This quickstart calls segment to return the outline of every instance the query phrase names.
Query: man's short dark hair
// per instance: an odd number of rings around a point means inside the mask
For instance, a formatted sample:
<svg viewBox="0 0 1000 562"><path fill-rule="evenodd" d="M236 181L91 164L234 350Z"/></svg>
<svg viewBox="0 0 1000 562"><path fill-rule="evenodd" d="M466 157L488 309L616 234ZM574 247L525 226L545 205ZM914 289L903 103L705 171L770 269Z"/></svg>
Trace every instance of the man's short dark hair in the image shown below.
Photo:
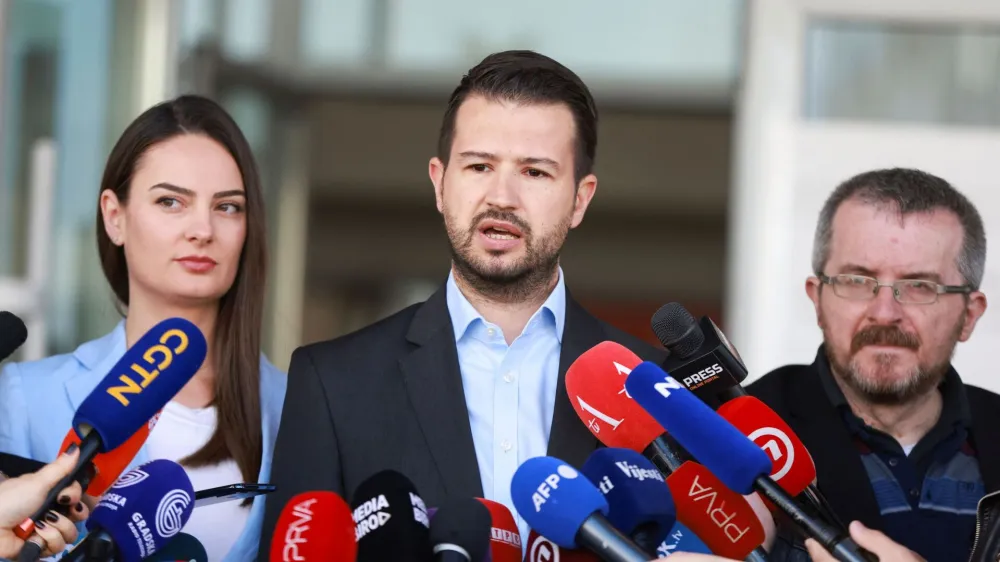
<svg viewBox="0 0 1000 562"><path fill-rule="evenodd" d="M492 54L468 71L450 97L443 119L438 142L438 157L447 165L455 132L456 115L461 104L471 95L478 95L492 101L504 101L522 104L566 104L572 113L576 127L576 148L574 160L574 171L577 182L592 171L596 153L598 113L590 91L578 76L567 68L549 57L528 50L512 50Z"/></svg>
<svg viewBox="0 0 1000 562"><path fill-rule="evenodd" d="M983 223L978 211L970 201L944 179L922 171L913 169L895 168L865 172L851 178L839 185L826 201L821 211L815 234L812 263L814 273L822 273L830 255L834 216L842 203L850 199L857 199L866 204L878 205L896 211L901 218L914 213L925 213L940 209L948 211L956 215L963 229L963 246L957 261L957 267L966 284L978 291L984 275L986 252L986 239Z"/></svg>

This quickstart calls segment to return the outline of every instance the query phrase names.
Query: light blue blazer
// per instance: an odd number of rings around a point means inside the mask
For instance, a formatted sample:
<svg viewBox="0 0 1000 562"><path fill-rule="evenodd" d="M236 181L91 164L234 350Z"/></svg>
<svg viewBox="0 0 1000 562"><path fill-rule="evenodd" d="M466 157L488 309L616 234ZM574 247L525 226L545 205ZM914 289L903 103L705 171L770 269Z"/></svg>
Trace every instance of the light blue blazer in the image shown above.
<svg viewBox="0 0 1000 562"><path fill-rule="evenodd" d="M72 353L30 362L8 364L0 373L0 451L46 462L53 461L67 432L71 427L74 413L81 403L126 352L124 324L123 320L107 336L82 344ZM287 376L276 368L262 355L261 360L260 381L263 445L263 456L258 482L267 483L270 476L272 456L286 390ZM222 562L244 562L255 560L262 526L265 496L258 496L254 501L245 529ZM150 460L144 446L128 469Z"/></svg>

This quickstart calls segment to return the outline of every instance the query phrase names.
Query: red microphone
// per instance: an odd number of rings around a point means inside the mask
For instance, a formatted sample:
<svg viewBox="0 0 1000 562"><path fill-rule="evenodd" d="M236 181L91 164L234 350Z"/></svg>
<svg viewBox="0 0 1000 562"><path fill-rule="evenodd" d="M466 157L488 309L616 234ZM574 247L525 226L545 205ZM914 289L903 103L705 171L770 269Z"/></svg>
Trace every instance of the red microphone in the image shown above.
<svg viewBox="0 0 1000 562"><path fill-rule="evenodd" d="M113 485L133 460L141 448L145 444L159 417L160 413L156 413L147 423L143 425L127 440L118 447L110 451L96 455L92 463L97 472L90 481L86 491L87 496L100 497ZM70 429L63 441L59 450L64 451L72 444L80 444L81 440L74 429Z"/></svg>
<svg viewBox="0 0 1000 562"><path fill-rule="evenodd" d="M483 498L475 498L487 507L491 516L492 524L490 550L490 561L495 562L522 562L522 540L515 520L509 509L503 504Z"/></svg>
<svg viewBox="0 0 1000 562"><path fill-rule="evenodd" d="M688 460L666 478L677 509L677 519L701 539L712 552L722 557L742 560L765 541L765 531L756 513L744 497L729 489L704 466Z"/></svg>
<svg viewBox="0 0 1000 562"><path fill-rule="evenodd" d="M740 396L723 403L717 412L768 454L774 467L770 477L792 496L797 496L809 486L816 477L816 469L812 458L805 446L784 420L760 400L751 396Z"/></svg>
<svg viewBox="0 0 1000 562"><path fill-rule="evenodd" d="M528 548L525 555L524 562L600 562L600 558L588 550L580 549L569 549L563 548L533 530L529 533Z"/></svg>
<svg viewBox="0 0 1000 562"><path fill-rule="evenodd" d="M314 491L297 494L284 507L277 522L271 544L270 562L308 562L313 561L336 562L354 562L357 554L357 544L355 538L355 525L350 508L336 493L328 491Z"/></svg>

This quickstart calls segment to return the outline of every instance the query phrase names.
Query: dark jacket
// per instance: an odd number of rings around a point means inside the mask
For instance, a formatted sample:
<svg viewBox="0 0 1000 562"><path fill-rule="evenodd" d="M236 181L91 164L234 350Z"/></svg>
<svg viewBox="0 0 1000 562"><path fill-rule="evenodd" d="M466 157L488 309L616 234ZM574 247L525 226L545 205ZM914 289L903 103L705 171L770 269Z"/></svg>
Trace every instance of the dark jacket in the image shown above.
<svg viewBox="0 0 1000 562"><path fill-rule="evenodd" d="M823 352L821 347L816 362L810 365L790 365L776 369L748 386L747 392L763 401L788 423L810 452L816 466L818 487L844 524L857 519L870 528L883 530L882 517L870 482L851 434L840 412L835 408L820 382L819 365ZM988 493L1000 490L1000 396L972 385L963 385L972 418L970 438L976 451L982 477ZM771 556L771 562L797 562L810 560L801 541L782 525Z"/></svg>
<svg viewBox="0 0 1000 562"><path fill-rule="evenodd" d="M267 499L259 556L266 556L277 519L288 500L297 494L313 490L332 490L349 501L356 487L375 472L389 468L408 476L428 506L438 506L447 498L482 497L481 480L464 393L453 328L446 301L446 290L444 285L424 303L417 304L360 331L333 340L301 347L294 352L289 371L288 388L274 455L271 483L278 487ZM600 444L573 410L565 386L565 372L577 357L602 341L611 340L626 346L643 359L663 363L666 352L606 324L587 313L567 292L565 324L548 454L579 467Z"/></svg>

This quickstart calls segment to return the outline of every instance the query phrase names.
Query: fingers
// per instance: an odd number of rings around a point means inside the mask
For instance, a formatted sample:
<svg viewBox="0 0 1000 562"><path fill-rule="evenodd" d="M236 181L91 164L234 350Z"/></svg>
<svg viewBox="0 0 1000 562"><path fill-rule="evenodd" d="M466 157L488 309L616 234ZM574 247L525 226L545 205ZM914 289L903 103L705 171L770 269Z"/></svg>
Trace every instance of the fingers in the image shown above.
<svg viewBox="0 0 1000 562"><path fill-rule="evenodd" d="M808 551L809 555L813 562L837 562L815 539L809 538L805 540L805 545Z"/></svg>
<svg viewBox="0 0 1000 562"><path fill-rule="evenodd" d="M82 501L77 503L69 510L69 519L75 522L80 522L84 521L89 517L90 511L89 507Z"/></svg>
<svg viewBox="0 0 1000 562"><path fill-rule="evenodd" d="M53 511L46 512L43 521L36 523L36 534L44 540L44 545L43 556L50 556L61 552L66 549L67 544L72 544L77 539L78 533L77 529L73 522Z"/></svg>
<svg viewBox="0 0 1000 562"><path fill-rule="evenodd" d="M77 482L73 482L71 485L61 491L57 498L57 502L61 505L66 506L72 506L80 502L83 494L81 486Z"/></svg>
<svg viewBox="0 0 1000 562"><path fill-rule="evenodd" d="M61 479L70 474L76 465L79 455L79 450L74 444L69 451L59 456L54 462L50 463L31 475L32 479L49 488L56 485ZM78 484L74 485L79 488Z"/></svg>

